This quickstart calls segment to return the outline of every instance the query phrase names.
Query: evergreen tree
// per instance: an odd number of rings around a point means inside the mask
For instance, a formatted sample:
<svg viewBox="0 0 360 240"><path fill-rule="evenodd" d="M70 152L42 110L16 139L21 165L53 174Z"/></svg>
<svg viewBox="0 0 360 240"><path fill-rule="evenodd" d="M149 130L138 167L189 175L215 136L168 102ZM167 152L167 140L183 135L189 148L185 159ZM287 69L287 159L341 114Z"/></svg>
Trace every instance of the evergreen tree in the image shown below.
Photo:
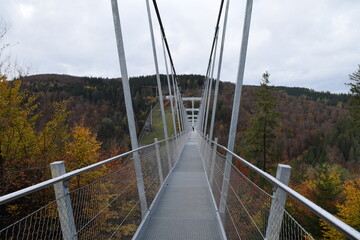
<svg viewBox="0 0 360 240"><path fill-rule="evenodd" d="M349 102L350 108L349 108L351 119L352 126L350 132L351 130L352 144L348 147L350 148L348 152L348 160L355 163L359 161L359 157L360 149L359 145L360 141L360 65L357 67L359 67L357 71L352 74L349 75L349 77L352 82L348 83L348 84L351 88L350 87L350 92L352 96Z"/></svg>
<svg viewBox="0 0 360 240"><path fill-rule="evenodd" d="M137 110L141 109L142 99L142 97L138 91L137 91L133 101L134 109L138 109Z"/></svg>
<svg viewBox="0 0 360 240"><path fill-rule="evenodd" d="M272 87L269 86L269 80L270 74L266 71L262 76L263 78L260 86L256 93L257 99L255 103L255 113L250 121L250 125L245 134L245 140L246 144L245 151L247 156L251 159L255 160L259 166L266 172L268 157L274 157L275 153L274 148L275 131L278 124L276 120L281 115L275 111L276 105L277 103L276 98L273 94Z"/></svg>
<svg viewBox="0 0 360 240"><path fill-rule="evenodd" d="M359 161L360 157L360 147L359 138L354 129L353 125L353 121L350 117L346 116L339 119L335 124L332 131L326 136L326 141L328 145L338 148L342 154L346 162L350 162L355 163Z"/></svg>
<svg viewBox="0 0 360 240"><path fill-rule="evenodd" d="M352 97L350 100L350 114L352 117L355 129L358 134L360 131L360 66L359 64L359 69L355 72L354 73L349 75L349 77L352 82L351 82L347 84L351 87L350 90L351 95L352 93Z"/></svg>

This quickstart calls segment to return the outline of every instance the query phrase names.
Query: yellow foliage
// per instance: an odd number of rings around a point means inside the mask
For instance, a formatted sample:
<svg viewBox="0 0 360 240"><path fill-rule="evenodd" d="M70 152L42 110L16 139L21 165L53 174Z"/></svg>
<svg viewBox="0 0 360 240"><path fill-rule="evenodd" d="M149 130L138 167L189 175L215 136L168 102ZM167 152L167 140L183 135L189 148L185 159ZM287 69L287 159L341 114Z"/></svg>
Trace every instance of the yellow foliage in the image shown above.
<svg viewBox="0 0 360 240"><path fill-rule="evenodd" d="M339 211L337 215L338 218L354 228L359 231L360 229L360 178L356 178L356 179L345 182L343 186L345 196L345 200L343 203L336 205ZM325 222L321 220L321 224L324 228L323 235L324 233L324 239L346 239L342 234L332 227Z"/></svg>
<svg viewBox="0 0 360 240"><path fill-rule="evenodd" d="M128 236L133 236L135 233L138 227L137 225L132 224L128 224L123 226L120 228L120 230L123 236L130 237Z"/></svg>
<svg viewBox="0 0 360 240"><path fill-rule="evenodd" d="M66 101L61 101L63 102L54 103L54 113L51 120L47 123L44 129L42 129L39 135L38 146L39 155L43 161L42 165L47 165L55 161L62 160L64 153L64 147L70 136L68 132L68 125L66 124L66 120L69 114L66 105Z"/></svg>
<svg viewBox="0 0 360 240"><path fill-rule="evenodd" d="M99 155L98 150L100 149L101 143L96 140L96 136L92 135L90 128L85 127L80 125L76 125L72 131L73 140L67 143L65 148L67 156L68 156L69 162L68 166L76 169L84 167L94 163L99 159Z"/></svg>
<svg viewBox="0 0 360 240"><path fill-rule="evenodd" d="M0 148L1 156L5 161L4 166L10 165L12 168L23 167L27 167L29 163L28 159L32 159L35 154L36 137L36 133L34 129L35 121L39 116L33 113L37 106L34 102L36 98L29 97L20 91L21 85L21 81L8 82L4 76L1 76L0 87Z"/></svg>

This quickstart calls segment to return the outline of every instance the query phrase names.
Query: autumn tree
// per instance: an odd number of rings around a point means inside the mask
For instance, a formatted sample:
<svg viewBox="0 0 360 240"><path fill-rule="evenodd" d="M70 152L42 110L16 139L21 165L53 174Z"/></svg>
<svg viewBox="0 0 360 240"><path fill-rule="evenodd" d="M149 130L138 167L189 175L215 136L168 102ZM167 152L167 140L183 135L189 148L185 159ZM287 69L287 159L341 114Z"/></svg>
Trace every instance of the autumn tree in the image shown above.
<svg viewBox="0 0 360 240"><path fill-rule="evenodd" d="M36 109L35 99L20 91L21 82L19 81L8 82L5 76L1 76L0 83L0 178L3 178L5 173L10 170L17 170L37 166L34 161L36 154L36 143L37 143L35 127L35 122L39 116L34 110ZM11 186L15 183L12 181L6 181L11 184L1 188L3 194L10 190Z"/></svg>
<svg viewBox="0 0 360 240"><path fill-rule="evenodd" d="M37 160L40 159L37 146L38 142L38 137L35 124L40 115L36 113L37 104L35 103L36 99L25 92L21 90L21 81L14 81L8 82L5 76L1 76L0 79L0 194L3 195L37 183L43 179L44 173L34 169L43 169ZM0 206L0 228L23 214L29 213L41 205L48 196L45 191L41 191L36 199L29 196L23 198L13 204Z"/></svg>
<svg viewBox="0 0 360 240"><path fill-rule="evenodd" d="M355 179L347 181L343 184L343 187L345 196L345 200L341 203L337 204L338 213L335 215L340 219L354 228L358 231L360 231L360 178L355 178ZM321 224L324 229L323 232L324 239L332 239L345 240L346 238L345 236L335 229L327 224L327 223L321 220Z"/></svg>
<svg viewBox="0 0 360 240"><path fill-rule="evenodd" d="M87 166L96 162L99 158L99 154L98 150L100 149L101 143L96 140L96 136L91 132L90 128L86 127L82 125L76 125L72 130L71 136L72 140L68 142L65 147L68 160L68 166L74 169L81 168Z"/></svg>
<svg viewBox="0 0 360 240"><path fill-rule="evenodd" d="M68 141L65 146L66 156L66 166L72 170L81 168L92 164L99 160L99 151L101 143L96 140L96 136L92 133L90 129L82 125L77 125L72 129L71 136L71 141ZM79 188L81 183L79 175L77 178L77 183Z"/></svg>
<svg viewBox="0 0 360 240"><path fill-rule="evenodd" d="M57 161L62 159L65 153L65 145L68 141L70 137L69 131L69 127L66 121L68 117L69 113L66 106L67 102L63 101L61 102L56 102L53 104L54 112L51 119L46 124L44 128L39 131L37 144L39 153L39 161L43 166L48 165L52 162Z"/></svg>
<svg viewBox="0 0 360 240"><path fill-rule="evenodd" d="M37 99L25 91L21 89L22 82L20 80L8 82L5 76L1 76L0 85L0 176L1 182L0 193L5 194L33 184L45 179L45 171L35 171L35 169L44 169L49 168L50 163L56 161L63 160L65 153L65 145L70 140L69 127L67 124L68 112L66 102L58 102L53 104L53 112L44 127L37 125L42 116L38 111ZM14 171L18 174L9 174Z"/></svg>
<svg viewBox="0 0 360 240"><path fill-rule="evenodd" d="M336 205L340 202L341 198L342 185L342 181L346 176L346 171L338 165L330 165L326 163L320 165L315 169L316 173L309 172L305 175L308 180L305 180L295 188L297 191L304 196L330 213L334 215L337 211ZM322 236L322 229L319 218L308 210L299 205L299 203L293 203L294 205L290 211L305 229L306 229L317 239Z"/></svg>
<svg viewBox="0 0 360 240"><path fill-rule="evenodd" d="M262 76L263 78L259 88L256 92L257 100L255 103L255 112L252 118L251 118L249 127L244 134L246 143L245 150L247 156L251 159L255 160L258 166L262 168L262 170L267 171L267 166L268 158L273 158L275 154L274 140L276 136L275 133L276 127L278 126L277 119L281 115L275 110L277 102L272 90L272 87L269 86L269 80L270 74L266 71Z"/></svg>

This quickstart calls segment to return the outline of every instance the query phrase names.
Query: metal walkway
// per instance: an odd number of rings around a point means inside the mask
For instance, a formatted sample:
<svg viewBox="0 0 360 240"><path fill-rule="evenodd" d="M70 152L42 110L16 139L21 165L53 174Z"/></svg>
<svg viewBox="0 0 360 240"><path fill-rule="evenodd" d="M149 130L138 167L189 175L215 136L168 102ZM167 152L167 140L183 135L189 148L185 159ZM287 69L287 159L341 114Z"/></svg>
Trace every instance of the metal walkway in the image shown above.
<svg viewBox="0 0 360 240"><path fill-rule="evenodd" d="M196 138L193 132L184 148L179 160L162 191L150 214L147 222L144 226L137 239L207 239L223 239L221 232L220 220L217 217L216 211L205 173Z"/></svg>

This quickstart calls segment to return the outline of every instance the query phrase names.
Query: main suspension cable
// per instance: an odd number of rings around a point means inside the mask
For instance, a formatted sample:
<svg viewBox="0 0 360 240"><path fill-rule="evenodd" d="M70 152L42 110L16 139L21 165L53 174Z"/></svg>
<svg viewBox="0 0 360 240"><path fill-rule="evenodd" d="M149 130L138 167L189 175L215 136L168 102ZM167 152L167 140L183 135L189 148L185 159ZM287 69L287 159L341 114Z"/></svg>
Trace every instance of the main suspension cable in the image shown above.
<svg viewBox="0 0 360 240"><path fill-rule="evenodd" d="M218 14L217 22L216 24L215 31L212 44L209 60L207 69L206 74L206 76L208 76L210 69L213 56L214 52L215 45L216 39L218 36L219 26L221 17L223 10L224 0L221 0L221 2Z"/></svg>
<svg viewBox="0 0 360 240"><path fill-rule="evenodd" d="M156 0L153 0L153 3L157 17L160 27L161 32L165 43L166 49L168 53L169 58L171 67L176 78L176 72L173 61L172 57L168 43L165 32L162 21L159 10L157 5Z"/></svg>

